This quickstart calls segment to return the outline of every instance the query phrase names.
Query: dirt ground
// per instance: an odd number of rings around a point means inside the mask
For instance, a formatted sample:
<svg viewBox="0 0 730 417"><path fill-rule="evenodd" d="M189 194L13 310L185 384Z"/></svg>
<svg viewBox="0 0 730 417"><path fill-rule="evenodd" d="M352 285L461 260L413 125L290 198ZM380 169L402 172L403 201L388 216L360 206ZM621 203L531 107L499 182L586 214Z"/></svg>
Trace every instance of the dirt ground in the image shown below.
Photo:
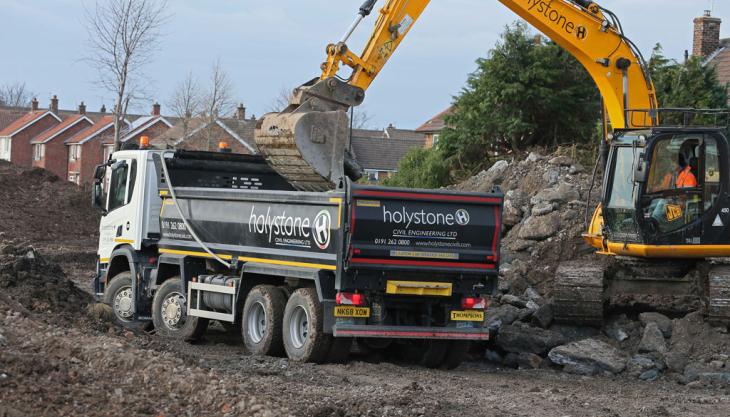
<svg viewBox="0 0 730 417"><path fill-rule="evenodd" d="M65 311L52 302L44 306L27 306L8 297L0 298L0 416L102 416L125 415L174 416L279 416L444 416L467 415L492 416L730 416L730 389L685 386L666 380L644 382L623 377L580 377L549 369L531 370L501 369L483 361L468 362L453 371L432 370L355 354L347 365L319 365L294 363L284 358L253 357L246 353L238 337L214 325L204 342L194 345L167 340L155 335L131 333L97 319L80 308L76 318L66 319ZM62 264L70 279L88 288L94 258L68 258Z"/></svg>

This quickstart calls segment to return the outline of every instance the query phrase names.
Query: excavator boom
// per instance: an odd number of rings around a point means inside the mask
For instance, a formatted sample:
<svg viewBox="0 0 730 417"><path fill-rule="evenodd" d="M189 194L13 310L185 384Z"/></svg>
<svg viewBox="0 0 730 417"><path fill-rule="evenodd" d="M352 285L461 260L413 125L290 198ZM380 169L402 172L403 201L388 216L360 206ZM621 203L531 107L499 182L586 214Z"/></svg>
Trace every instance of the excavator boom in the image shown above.
<svg viewBox="0 0 730 417"><path fill-rule="evenodd" d="M340 41L327 46L327 60L323 63L321 76L295 90L289 107L280 113L264 115L256 132L256 141L262 153L273 167L297 188L307 190L325 190L337 187L346 176L355 177L359 168L349 153L349 125L347 115L349 109L362 103L366 91L391 57L429 4L431 0L388 0L378 13L374 30L361 55L356 55L347 46L346 41L357 26L374 8L376 0L367 0L360 9L358 16ZM613 13L588 0L497 0L573 55L586 69L602 94L608 119L614 129L646 127L657 124L657 102L654 89L641 54L624 34L619 21ZM344 79L338 74L347 66L353 71Z"/></svg>

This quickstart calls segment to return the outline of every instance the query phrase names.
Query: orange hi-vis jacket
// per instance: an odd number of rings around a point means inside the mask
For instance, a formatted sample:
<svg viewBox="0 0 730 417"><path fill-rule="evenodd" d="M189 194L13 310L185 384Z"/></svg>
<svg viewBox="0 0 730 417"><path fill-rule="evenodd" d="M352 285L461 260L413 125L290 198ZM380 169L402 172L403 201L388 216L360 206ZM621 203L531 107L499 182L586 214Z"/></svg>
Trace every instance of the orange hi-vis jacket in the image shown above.
<svg viewBox="0 0 730 417"><path fill-rule="evenodd" d="M690 188L697 187L698 184L695 175L691 171L691 167L687 166L678 174L675 184L676 188Z"/></svg>

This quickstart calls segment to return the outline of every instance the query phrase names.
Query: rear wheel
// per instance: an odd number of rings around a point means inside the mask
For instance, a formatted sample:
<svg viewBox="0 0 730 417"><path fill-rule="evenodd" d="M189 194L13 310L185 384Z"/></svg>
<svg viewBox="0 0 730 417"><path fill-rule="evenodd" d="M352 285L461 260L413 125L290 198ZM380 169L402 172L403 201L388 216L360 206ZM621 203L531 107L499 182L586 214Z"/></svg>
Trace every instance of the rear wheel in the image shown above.
<svg viewBox="0 0 730 417"><path fill-rule="evenodd" d="M153 299L152 313L154 325L157 333L165 337L188 341L195 341L200 339L206 331L209 322L208 319L187 316L187 301L183 293L181 282L179 277L173 277L164 282L157 290Z"/></svg>
<svg viewBox="0 0 730 417"><path fill-rule="evenodd" d="M260 285L253 288L247 296L243 312L241 330L245 345L251 353L257 355L281 356L284 352L282 329L283 318L286 301L284 294L279 288L269 285Z"/></svg>
<svg viewBox="0 0 730 417"><path fill-rule="evenodd" d="M134 302L131 272L125 271L115 276L106 288L103 297L103 302L111 307L114 317L114 322L123 327L133 330L141 330L148 322L138 321L134 319Z"/></svg>
<svg viewBox="0 0 730 417"><path fill-rule="evenodd" d="M325 361L330 348L332 336L324 333L323 328L324 315L322 306L318 299L315 288L300 288L293 292L286 305L283 321L283 343L288 357L292 360L302 362L310 362L321 363Z"/></svg>

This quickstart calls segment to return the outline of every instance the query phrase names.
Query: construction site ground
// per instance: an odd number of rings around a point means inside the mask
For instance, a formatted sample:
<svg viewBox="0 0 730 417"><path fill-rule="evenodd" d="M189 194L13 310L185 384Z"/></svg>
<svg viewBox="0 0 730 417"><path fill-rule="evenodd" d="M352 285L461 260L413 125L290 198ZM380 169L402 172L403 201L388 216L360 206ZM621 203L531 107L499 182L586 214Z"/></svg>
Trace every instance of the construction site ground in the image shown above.
<svg viewBox="0 0 730 417"><path fill-rule="evenodd" d="M55 232L43 235L44 228L54 229L58 216L43 215L29 225L0 223L0 290L0 417L41 416L251 416L459 416L730 416L730 389L729 385L681 384L668 377L649 382L621 375L577 376L549 366L530 370L511 369L483 360L479 353L454 371L432 370L372 355L354 354L347 365L321 365L294 363L285 358L258 357L247 354L237 334L213 325L204 341L195 345L168 340L153 334L126 330L109 323L106 310L95 304L89 290L94 268L96 214L80 206L67 234L69 244L58 238ZM0 185L0 198L14 197L15 204L2 199L2 210L14 210L13 216L21 218L25 198L35 198L31 192L16 197L9 190L11 185L7 175ZM67 186L43 177L50 200L70 190ZM26 237L25 226L42 231Z"/></svg>

